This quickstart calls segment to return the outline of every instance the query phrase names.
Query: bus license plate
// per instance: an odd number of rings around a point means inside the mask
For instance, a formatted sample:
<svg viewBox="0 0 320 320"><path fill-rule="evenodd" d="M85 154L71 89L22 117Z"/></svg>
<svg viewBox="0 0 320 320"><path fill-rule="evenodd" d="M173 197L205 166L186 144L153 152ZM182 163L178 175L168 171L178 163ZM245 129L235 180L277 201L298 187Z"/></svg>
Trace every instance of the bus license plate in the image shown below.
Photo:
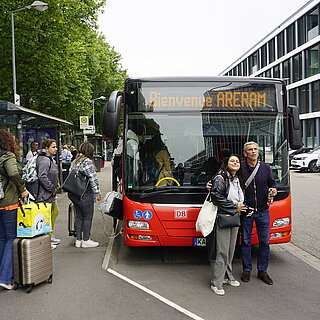
<svg viewBox="0 0 320 320"><path fill-rule="evenodd" d="M193 244L194 246L198 246L205 247L206 245L206 238L194 238L193 241L194 239Z"/></svg>

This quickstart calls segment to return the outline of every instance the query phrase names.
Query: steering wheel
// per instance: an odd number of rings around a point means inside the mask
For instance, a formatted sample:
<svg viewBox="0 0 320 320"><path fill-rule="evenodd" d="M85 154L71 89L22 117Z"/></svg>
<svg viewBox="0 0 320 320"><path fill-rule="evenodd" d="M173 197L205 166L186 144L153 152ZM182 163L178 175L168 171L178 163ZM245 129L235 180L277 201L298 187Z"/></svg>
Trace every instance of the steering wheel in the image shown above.
<svg viewBox="0 0 320 320"><path fill-rule="evenodd" d="M160 183L165 180L171 180L173 181L178 185L176 186L180 186L180 183L175 179L171 177L165 177L161 179L155 184L155 186L159 186Z"/></svg>

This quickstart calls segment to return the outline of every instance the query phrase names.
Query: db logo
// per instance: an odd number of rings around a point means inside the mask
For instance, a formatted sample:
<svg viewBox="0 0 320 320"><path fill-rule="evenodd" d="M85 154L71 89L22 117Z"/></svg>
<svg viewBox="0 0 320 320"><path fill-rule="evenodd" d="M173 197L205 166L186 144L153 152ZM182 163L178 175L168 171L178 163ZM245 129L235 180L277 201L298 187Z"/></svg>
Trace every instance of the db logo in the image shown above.
<svg viewBox="0 0 320 320"><path fill-rule="evenodd" d="M176 209L175 212L174 218L177 219L187 219L188 217L187 210L183 209Z"/></svg>

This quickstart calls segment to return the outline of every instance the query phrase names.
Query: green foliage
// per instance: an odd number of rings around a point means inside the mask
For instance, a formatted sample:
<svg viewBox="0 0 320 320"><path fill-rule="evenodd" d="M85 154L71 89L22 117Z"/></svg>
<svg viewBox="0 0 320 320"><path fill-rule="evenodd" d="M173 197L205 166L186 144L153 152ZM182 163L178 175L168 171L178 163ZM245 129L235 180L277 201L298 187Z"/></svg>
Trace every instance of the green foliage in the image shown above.
<svg viewBox="0 0 320 320"><path fill-rule="evenodd" d="M71 121L77 129L80 115L92 115L92 99L102 95L108 97L111 92L120 88L126 76L126 71L122 69L120 62L121 57L106 41L104 37L98 32L97 23L97 15L105 4L106 0L43 0L49 4L49 9L45 11L27 10L14 13L17 81L17 93L20 94L21 105L39 111ZM13 101L12 74L11 16L11 11L26 7L31 4L34 0L0 0L0 35L1 39L0 48L1 52L0 59L0 100ZM103 102L96 100L95 105L96 125L99 127Z"/></svg>

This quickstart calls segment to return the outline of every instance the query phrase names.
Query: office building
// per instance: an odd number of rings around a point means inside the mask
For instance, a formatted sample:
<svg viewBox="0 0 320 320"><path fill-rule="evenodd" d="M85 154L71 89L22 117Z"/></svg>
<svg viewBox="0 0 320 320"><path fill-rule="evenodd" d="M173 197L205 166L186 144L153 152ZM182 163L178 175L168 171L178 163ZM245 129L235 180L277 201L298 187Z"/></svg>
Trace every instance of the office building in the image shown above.
<svg viewBox="0 0 320 320"><path fill-rule="evenodd" d="M302 123L303 141L304 145L310 147L315 147L320 145L320 27L320 0L311 0L260 41L221 73L220 75L247 76L281 78L286 80L287 84L289 103L295 105L299 106L300 118Z"/></svg>

